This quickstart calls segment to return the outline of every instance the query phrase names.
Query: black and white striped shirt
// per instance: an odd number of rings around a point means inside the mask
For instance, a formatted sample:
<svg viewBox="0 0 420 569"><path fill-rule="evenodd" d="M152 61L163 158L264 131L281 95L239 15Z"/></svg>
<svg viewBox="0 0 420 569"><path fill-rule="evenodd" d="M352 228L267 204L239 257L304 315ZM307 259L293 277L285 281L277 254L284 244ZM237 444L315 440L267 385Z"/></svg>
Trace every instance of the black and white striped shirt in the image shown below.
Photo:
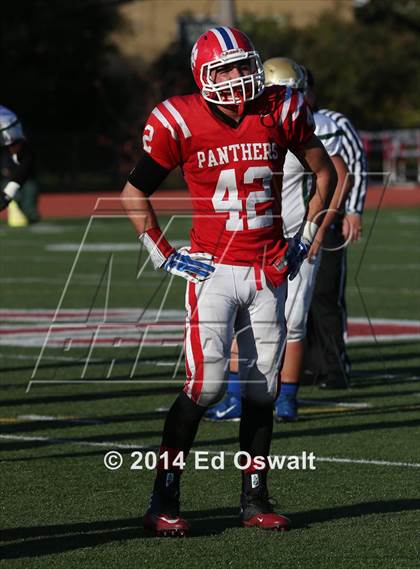
<svg viewBox="0 0 420 569"><path fill-rule="evenodd" d="M341 155L346 164L349 171L353 176L353 184L350 190L346 203L346 213L355 213L362 214L367 190L367 158L362 141L357 131L348 118L341 113L322 108L319 112L326 115L336 122L337 126L342 130L342 150Z"/></svg>

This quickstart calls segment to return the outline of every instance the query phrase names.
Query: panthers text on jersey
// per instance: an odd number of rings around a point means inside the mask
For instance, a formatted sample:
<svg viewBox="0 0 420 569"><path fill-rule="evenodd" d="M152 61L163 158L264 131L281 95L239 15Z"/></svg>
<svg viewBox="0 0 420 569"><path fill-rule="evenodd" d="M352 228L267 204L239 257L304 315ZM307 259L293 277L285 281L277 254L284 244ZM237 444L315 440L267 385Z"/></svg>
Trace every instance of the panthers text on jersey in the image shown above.
<svg viewBox="0 0 420 569"><path fill-rule="evenodd" d="M314 131L313 117L302 96L297 90L275 86L266 89L262 95L247 105L245 114L238 124L222 119L199 94L172 97L156 106L149 117L143 133L143 148L156 162L169 171L180 164L192 199L193 209L193 226L190 234L192 251L210 252L218 263L252 266L270 264L286 251L286 243L283 235L281 217L281 177L285 155L288 149L299 149L310 139Z"/></svg>

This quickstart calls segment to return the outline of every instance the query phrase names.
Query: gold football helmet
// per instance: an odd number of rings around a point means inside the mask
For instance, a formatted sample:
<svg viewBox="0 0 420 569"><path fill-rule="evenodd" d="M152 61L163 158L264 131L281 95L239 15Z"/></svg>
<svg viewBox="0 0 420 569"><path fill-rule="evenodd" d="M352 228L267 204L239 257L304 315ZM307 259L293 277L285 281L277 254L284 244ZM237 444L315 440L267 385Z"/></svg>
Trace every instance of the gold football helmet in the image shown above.
<svg viewBox="0 0 420 569"><path fill-rule="evenodd" d="M291 87L305 92L307 82L304 68L291 59L283 57L276 57L266 60L263 65L265 76L265 86L276 85L281 85Z"/></svg>

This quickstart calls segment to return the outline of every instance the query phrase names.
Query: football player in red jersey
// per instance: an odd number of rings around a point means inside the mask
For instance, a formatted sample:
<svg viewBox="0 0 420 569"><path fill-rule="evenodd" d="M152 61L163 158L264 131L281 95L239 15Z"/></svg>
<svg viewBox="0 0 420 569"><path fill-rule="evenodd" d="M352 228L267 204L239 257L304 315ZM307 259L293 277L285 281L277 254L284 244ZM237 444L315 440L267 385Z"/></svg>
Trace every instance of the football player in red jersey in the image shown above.
<svg viewBox="0 0 420 569"><path fill-rule="evenodd" d="M264 74L259 55L246 35L234 28L218 27L203 33L193 47L191 59L192 72L201 93L173 97L157 105L148 119L143 134L143 155L131 173L122 193L123 204L154 266L187 279L185 347L187 382L169 411L164 426L159 463L149 508L144 518L144 527L155 535L186 535L190 526L179 514L181 456L185 459L191 448L203 413L222 396L229 368L229 355L234 330L238 341L241 377L244 382L243 405L239 437L241 450L252 458L243 472L240 517L243 526L257 526L265 529L288 530L291 521L272 510L267 487L267 460L272 436L273 406L278 390L278 376L286 334L284 308L287 292L287 279L296 275L317 231L321 211L325 208L336 185L336 172L324 148L315 135L312 115L299 91L286 87L264 88ZM149 198L169 172L180 164L194 205L190 247L176 251L161 232ZM317 190L309 203L308 218L302 234L296 236L288 246L282 231L280 194L281 176L285 155L289 148L317 175ZM263 456L263 469L257 458Z"/></svg>

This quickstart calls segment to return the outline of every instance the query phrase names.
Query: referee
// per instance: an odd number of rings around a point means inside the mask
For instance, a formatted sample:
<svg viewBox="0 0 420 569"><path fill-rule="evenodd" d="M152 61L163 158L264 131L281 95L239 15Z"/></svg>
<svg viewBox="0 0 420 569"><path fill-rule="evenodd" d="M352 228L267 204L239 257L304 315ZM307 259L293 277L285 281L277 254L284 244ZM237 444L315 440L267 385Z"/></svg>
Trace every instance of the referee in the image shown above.
<svg viewBox="0 0 420 569"><path fill-rule="evenodd" d="M346 275L347 271L346 243L360 240L362 232L362 216L367 188L367 157L360 137L350 120L341 113L325 109L319 111L334 120L342 132L342 149L341 154L347 166L352 184L345 206L345 210L327 232L323 244L323 251L314 294L309 315L306 340L305 366L306 382L310 377L322 388L349 388L350 363L347 355L345 342L347 334L347 316L345 298ZM312 74L308 72L308 84L314 83Z"/></svg>

